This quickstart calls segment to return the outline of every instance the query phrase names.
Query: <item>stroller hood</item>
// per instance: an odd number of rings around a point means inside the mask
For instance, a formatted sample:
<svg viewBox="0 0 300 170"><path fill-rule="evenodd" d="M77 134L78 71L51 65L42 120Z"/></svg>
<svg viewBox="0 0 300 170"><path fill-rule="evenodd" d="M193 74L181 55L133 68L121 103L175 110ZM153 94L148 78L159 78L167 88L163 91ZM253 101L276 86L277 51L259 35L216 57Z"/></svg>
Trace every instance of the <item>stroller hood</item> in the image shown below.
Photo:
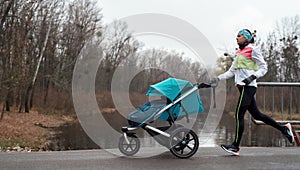
<svg viewBox="0 0 300 170"><path fill-rule="evenodd" d="M172 78L169 78L156 84L150 86L146 95L149 96L164 96L171 100L173 102L175 99L181 92L185 87L193 87L193 86L189 81Z"/></svg>
<svg viewBox="0 0 300 170"><path fill-rule="evenodd" d="M199 91L194 91L194 92L182 99L177 103L172 105L169 109L163 112L157 119L165 121L170 120L177 120L187 116L188 119L188 115L197 114L204 111L202 105L202 101L198 92ZM194 87L189 81L172 78L167 79L154 85L151 85L146 95L149 96L164 96L169 99L173 103L179 97L187 91L191 90ZM148 122L153 121L155 114L157 113L167 105L170 104L168 100L162 98L162 99L150 101L141 106L133 112L129 114L128 119L130 125L134 127L137 126L141 126Z"/></svg>

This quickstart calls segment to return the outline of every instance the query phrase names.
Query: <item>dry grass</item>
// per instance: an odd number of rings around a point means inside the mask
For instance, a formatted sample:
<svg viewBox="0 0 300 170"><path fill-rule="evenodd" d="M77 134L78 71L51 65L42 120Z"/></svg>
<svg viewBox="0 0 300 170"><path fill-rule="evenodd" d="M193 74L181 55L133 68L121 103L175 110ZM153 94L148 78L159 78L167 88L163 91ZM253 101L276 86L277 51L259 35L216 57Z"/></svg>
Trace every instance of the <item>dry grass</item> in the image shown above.
<svg viewBox="0 0 300 170"><path fill-rule="evenodd" d="M70 117L54 115L50 115L40 114L35 111L31 111L30 113L26 113L8 112L4 113L3 119L0 122L0 150L10 147L10 148L18 146L23 147L27 147L36 150L40 150L44 149L44 145L46 144L47 138L49 134L49 129L47 128L53 127L57 127L67 121L71 121L73 119Z"/></svg>

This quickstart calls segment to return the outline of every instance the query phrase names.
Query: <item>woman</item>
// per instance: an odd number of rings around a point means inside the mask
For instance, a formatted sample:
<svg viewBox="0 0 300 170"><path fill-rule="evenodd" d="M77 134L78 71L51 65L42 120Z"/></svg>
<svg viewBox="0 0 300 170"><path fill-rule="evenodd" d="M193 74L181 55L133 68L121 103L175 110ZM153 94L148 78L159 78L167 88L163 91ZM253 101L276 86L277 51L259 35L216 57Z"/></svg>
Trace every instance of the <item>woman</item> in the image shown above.
<svg viewBox="0 0 300 170"><path fill-rule="evenodd" d="M262 55L259 50L250 45L255 41L250 31L245 29L239 31L236 38L239 49L236 53L234 61L228 71L220 75L212 80L212 82L217 84L218 80L225 80L235 76L235 84L238 89L240 93L236 109L235 119L236 123L235 139L232 144L228 145L220 145L224 150L234 155L239 155L239 148L242 136L244 129L244 116L247 110L248 110L254 119L262 121L267 124L279 130L288 138L289 142L294 143L294 137L292 131L291 124L289 123L283 126L279 125L278 123L268 116L262 113L258 110L254 96L255 95L257 86L256 79L265 75L267 71L267 65Z"/></svg>

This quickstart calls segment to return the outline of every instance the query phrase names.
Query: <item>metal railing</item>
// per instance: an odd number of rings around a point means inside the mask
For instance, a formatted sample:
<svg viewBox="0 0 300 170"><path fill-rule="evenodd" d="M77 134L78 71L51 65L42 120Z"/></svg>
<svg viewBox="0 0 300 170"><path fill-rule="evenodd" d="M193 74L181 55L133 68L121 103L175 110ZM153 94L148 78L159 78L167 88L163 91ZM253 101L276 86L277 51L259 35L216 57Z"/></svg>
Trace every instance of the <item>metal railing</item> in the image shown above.
<svg viewBox="0 0 300 170"><path fill-rule="evenodd" d="M281 114L282 120L275 120L276 122L281 123L285 123L300 124L300 120L294 120L292 119L293 115L293 88L298 88L300 87L300 83L296 83L278 82L257 82L258 86L259 87L263 87L263 106L264 112L266 109L266 94L265 89L267 88L271 88L271 96L268 96L268 99L271 99L271 107L272 117L274 116L275 108L275 87L277 88L281 88L281 90L280 99L277 98L276 100L280 100ZM287 97L285 96L289 95L289 119L285 119L284 121L284 96ZM251 120L256 124L264 124L264 122L256 120L252 117L251 116ZM287 94L283 92L283 88L289 88L289 94Z"/></svg>

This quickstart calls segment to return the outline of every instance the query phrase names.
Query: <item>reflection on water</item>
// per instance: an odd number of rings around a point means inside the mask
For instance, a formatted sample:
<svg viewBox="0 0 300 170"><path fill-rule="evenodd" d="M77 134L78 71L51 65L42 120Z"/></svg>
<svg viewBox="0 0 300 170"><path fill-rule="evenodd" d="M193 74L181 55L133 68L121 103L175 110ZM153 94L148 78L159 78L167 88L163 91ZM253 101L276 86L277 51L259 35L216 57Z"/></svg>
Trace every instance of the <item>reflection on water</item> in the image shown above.
<svg viewBox="0 0 300 170"><path fill-rule="evenodd" d="M117 147L118 142L118 138L108 135L104 137L99 137L101 142L101 146L100 147L96 144L87 136L78 121L77 123L69 124L65 125L57 129L52 129L57 132L51 139L51 145L49 145L49 149L56 150L81 149L86 149L109 148L113 148ZM273 147L292 146L282 134L277 130L269 126L263 125L256 125L252 123L248 124L248 120L245 120L245 129L242 140L241 145L244 146L250 146ZM234 139L235 135L235 125L234 118L228 114L224 114L219 125L213 134L207 134L200 131L203 126L203 121L197 121L195 125L193 126L195 130L199 137L200 147L216 146L222 144L227 144L231 143ZM161 146L146 132L141 129L138 133L138 136L140 136L141 146L146 147L150 147ZM202 116L202 120L205 120L206 116L204 113Z"/></svg>
<svg viewBox="0 0 300 170"><path fill-rule="evenodd" d="M243 136L241 143L241 146L272 147L295 146L290 144L286 138L276 129L272 127L265 125L256 125L251 122L249 124L248 120L245 120L245 128ZM218 146L222 144L229 144L233 142L235 137L235 122L233 117L228 115L229 114L224 114L219 125L213 134L201 133L201 128L196 130L199 138L200 147L211 147ZM146 134L147 137L141 139L143 146L160 146L153 138Z"/></svg>
<svg viewBox="0 0 300 170"><path fill-rule="evenodd" d="M288 141L281 133L281 132L274 128L270 126L266 125L256 125L250 121L250 123L246 118L245 123L245 128L243 136L241 143L242 146L247 146L268 147L272 147L293 146L293 145L288 142ZM220 123L218 128L215 133L216 133L215 141L217 145L224 144L228 144L232 142L234 140L235 136L235 122L232 116L230 116L227 114L223 114L223 117L221 122Z"/></svg>

